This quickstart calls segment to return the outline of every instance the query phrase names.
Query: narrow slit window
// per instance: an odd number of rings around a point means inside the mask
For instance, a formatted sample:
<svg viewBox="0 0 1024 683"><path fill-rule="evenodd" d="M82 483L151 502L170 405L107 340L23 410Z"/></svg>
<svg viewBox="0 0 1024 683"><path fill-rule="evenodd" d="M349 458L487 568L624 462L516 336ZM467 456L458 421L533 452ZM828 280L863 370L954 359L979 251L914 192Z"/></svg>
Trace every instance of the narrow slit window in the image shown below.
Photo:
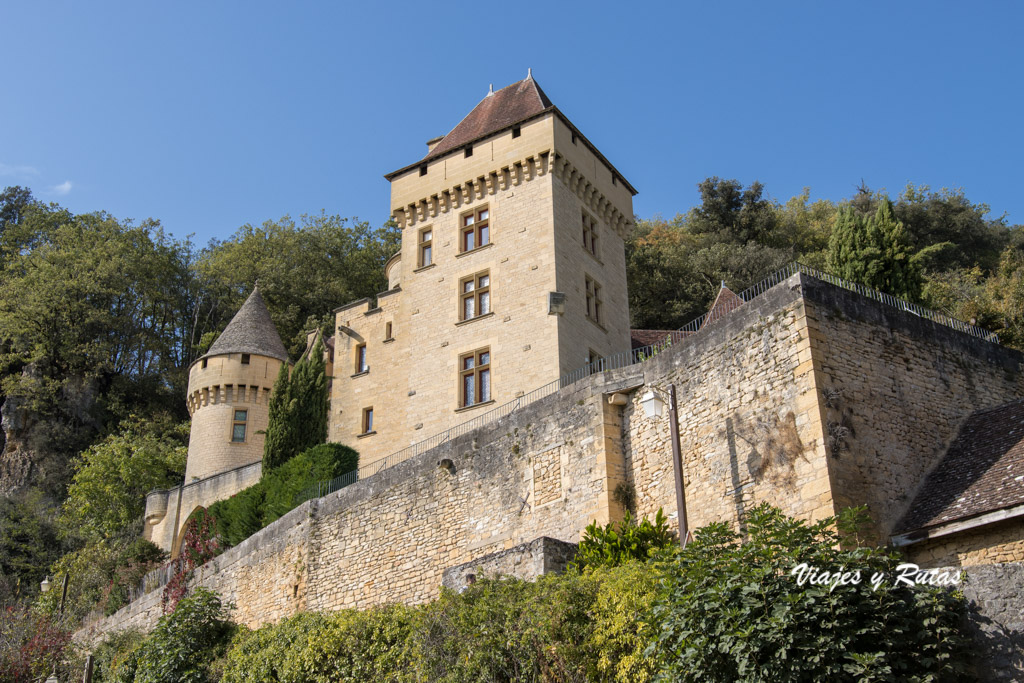
<svg viewBox="0 0 1024 683"><path fill-rule="evenodd" d="M356 374L367 372L369 369L367 359L367 354L366 343L357 345L356 350L356 363L355 370Z"/></svg>
<svg viewBox="0 0 1024 683"><path fill-rule="evenodd" d="M385 341L393 339L392 332L392 322L387 322L385 326Z"/></svg>
<svg viewBox="0 0 1024 683"><path fill-rule="evenodd" d="M373 407L363 408L362 417L361 434L367 434L374 431L374 411Z"/></svg>

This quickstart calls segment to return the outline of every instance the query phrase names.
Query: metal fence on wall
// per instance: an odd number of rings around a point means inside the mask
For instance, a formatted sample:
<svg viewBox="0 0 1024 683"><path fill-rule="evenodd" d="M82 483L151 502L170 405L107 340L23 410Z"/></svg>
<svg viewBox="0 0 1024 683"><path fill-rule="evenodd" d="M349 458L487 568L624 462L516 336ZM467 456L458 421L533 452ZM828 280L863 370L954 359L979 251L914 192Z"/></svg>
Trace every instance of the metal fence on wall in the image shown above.
<svg viewBox="0 0 1024 683"><path fill-rule="evenodd" d="M358 470L329 481L322 482L300 494L299 502L326 495L384 470L497 420L531 403L554 393L598 372L626 367L642 362L671 345L674 336L678 342L680 335L670 333L663 342L619 353L583 367L528 393L518 397L479 416L400 450ZM840 278L799 263L792 263L738 294L738 299L730 299L677 330L684 337L697 332L705 326L761 295L799 272L851 291L860 295L990 342L999 343L996 334L893 296Z"/></svg>

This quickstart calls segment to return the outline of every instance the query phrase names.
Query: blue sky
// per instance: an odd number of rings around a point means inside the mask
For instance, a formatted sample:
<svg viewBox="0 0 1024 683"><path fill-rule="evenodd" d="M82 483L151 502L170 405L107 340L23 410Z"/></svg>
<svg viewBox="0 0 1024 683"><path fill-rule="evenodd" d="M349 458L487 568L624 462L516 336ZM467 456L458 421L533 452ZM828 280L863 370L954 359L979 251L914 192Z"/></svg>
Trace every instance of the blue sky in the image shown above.
<svg viewBox="0 0 1024 683"><path fill-rule="evenodd" d="M1024 4L1013 2L536 3L74 2L0 0L6 69L0 116L0 185L29 185L38 197L83 212L104 209L121 218L157 218L175 236L195 233L197 242L229 237L241 224L324 210L381 224L389 215L387 173L422 157L427 139L450 130L488 92L525 77L528 66L552 100L607 156L640 192L634 203L638 216L673 215L697 203L696 184L709 175L763 182L771 197L784 201L809 186L813 198L845 199L861 181L896 194L908 183L964 188L969 198L1024 224L1024 193L1021 189Z"/></svg>

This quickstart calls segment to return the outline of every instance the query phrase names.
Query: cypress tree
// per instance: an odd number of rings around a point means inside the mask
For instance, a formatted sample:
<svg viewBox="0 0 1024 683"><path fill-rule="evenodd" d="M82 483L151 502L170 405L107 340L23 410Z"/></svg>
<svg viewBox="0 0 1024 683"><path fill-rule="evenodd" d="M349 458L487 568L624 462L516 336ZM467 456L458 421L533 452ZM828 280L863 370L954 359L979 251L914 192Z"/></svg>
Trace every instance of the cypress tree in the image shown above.
<svg viewBox="0 0 1024 683"><path fill-rule="evenodd" d="M891 201L884 197L880 202L874 217L861 216L850 206L842 207L837 213L829 244L827 262L829 270L834 274L845 279L907 299L916 300L920 298L922 283L919 266L915 260L906 238L903 224L895 218Z"/></svg>
<svg viewBox="0 0 1024 683"><path fill-rule="evenodd" d="M263 468L266 472L282 464L295 453L296 434L292 415L294 411L294 401L288 363L283 362L271 394L268 407L269 413L264 445Z"/></svg>
<svg viewBox="0 0 1024 683"><path fill-rule="evenodd" d="M292 395L295 400L295 412L293 418L296 440L293 456L309 448L326 442L327 432L327 387L322 343L318 340L312 351L297 364L291 380Z"/></svg>

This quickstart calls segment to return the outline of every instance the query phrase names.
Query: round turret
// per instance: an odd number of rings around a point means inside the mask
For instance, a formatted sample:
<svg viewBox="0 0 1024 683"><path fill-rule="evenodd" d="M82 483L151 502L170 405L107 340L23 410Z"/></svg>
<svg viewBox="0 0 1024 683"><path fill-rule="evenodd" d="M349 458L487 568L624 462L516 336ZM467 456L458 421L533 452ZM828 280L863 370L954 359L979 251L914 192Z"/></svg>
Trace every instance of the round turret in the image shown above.
<svg viewBox="0 0 1024 683"><path fill-rule="evenodd" d="M185 478L186 484L259 461L263 456L264 432L267 428L269 398L282 363L287 362L287 354L257 288L250 296L208 352L190 366L187 402L192 421Z"/></svg>

